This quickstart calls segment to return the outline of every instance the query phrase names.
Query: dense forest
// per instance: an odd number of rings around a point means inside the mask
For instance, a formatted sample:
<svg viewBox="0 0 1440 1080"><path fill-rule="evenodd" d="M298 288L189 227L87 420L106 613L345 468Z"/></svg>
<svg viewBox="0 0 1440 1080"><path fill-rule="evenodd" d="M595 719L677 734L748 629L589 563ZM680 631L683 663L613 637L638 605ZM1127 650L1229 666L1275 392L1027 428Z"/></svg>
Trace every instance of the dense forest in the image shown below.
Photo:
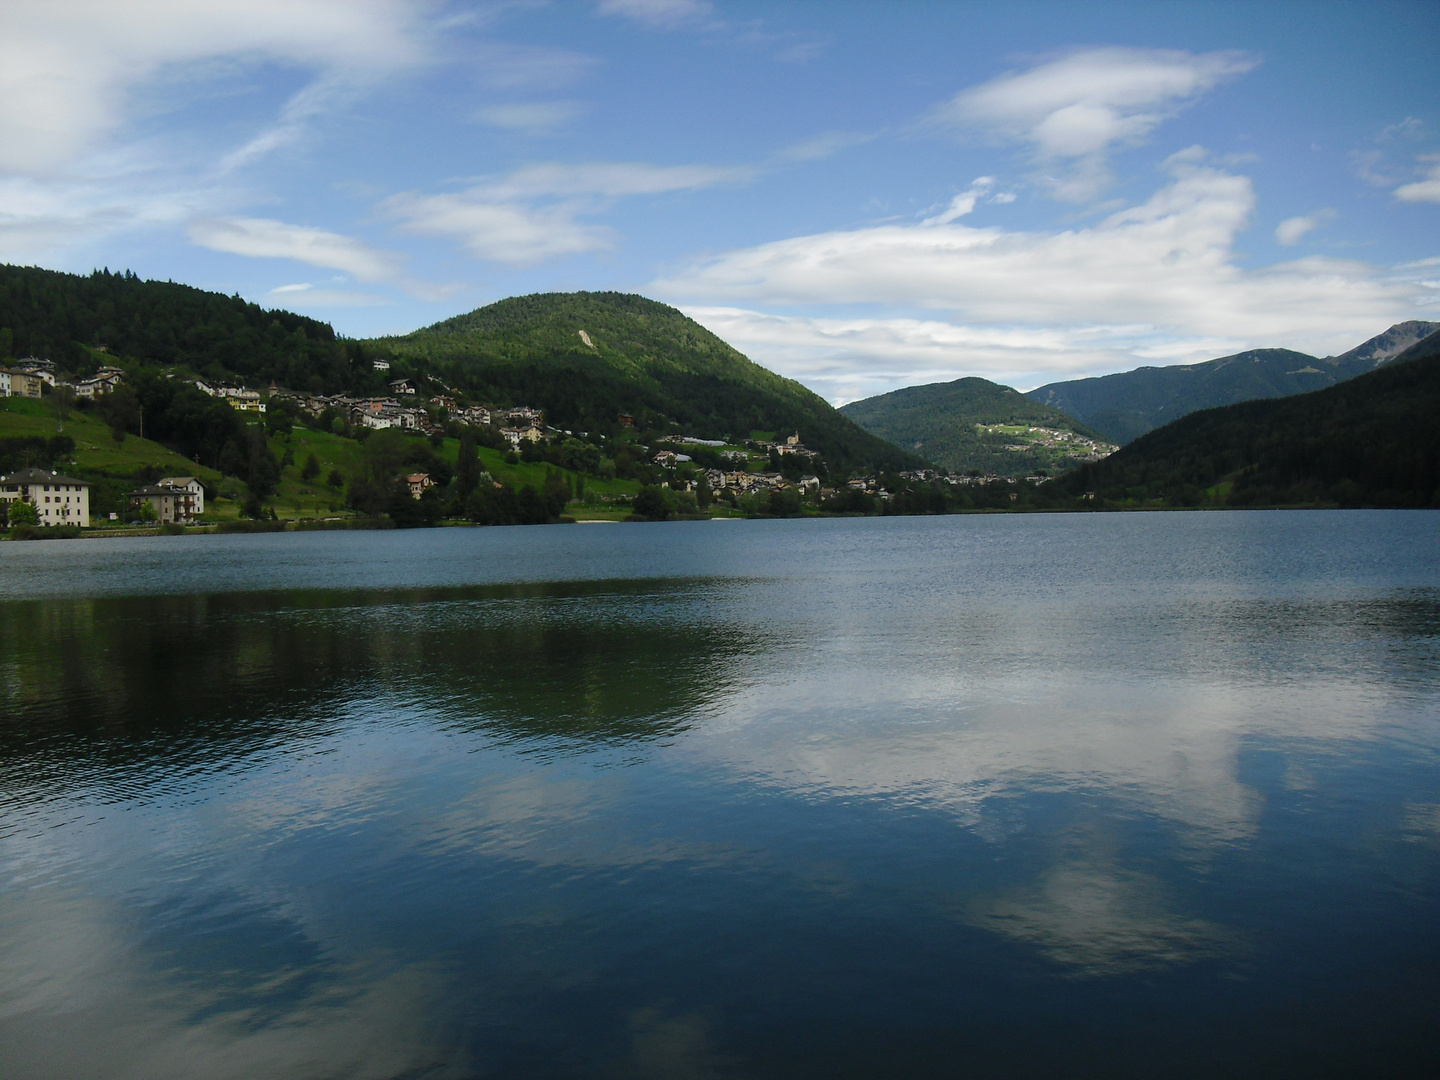
<svg viewBox="0 0 1440 1080"><path fill-rule="evenodd" d="M1286 398L1252 401L1194 413L1140 438L1105 460L1082 468L1057 483L1060 491L1073 495L1091 490L1099 504L1191 506L1276 506L1417 507L1440 506L1440 339L1434 334L1426 342L1378 370L1323 390Z"/></svg>
<svg viewBox="0 0 1440 1080"><path fill-rule="evenodd" d="M347 390L358 380L369 385L369 366L358 344L339 341L329 324L280 310L267 310L241 299L169 282L145 281L131 273L102 270L83 276L35 268L0 265L0 356L46 358L77 374L89 374L108 356L183 367L215 379L234 377L262 386L272 381L301 390L332 393Z"/></svg>
<svg viewBox="0 0 1440 1080"><path fill-rule="evenodd" d="M406 361L412 370L430 372L481 400L524 402L544 408L551 423L562 428L609 433L621 413L633 415L641 428L676 426L697 437L744 440L754 431L800 434L803 444L819 451L832 469L917 467L922 459L864 431L804 386L759 366L678 310L633 294L584 292L513 297L405 336L366 343L372 349Z"/></svg>

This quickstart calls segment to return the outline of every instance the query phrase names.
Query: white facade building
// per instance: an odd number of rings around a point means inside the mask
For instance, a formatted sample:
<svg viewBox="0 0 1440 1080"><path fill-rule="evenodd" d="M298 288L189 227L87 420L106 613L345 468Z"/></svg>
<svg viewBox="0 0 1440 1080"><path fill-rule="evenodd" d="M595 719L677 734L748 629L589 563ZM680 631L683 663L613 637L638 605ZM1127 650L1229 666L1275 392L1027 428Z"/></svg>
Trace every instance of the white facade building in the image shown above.
<svg viewBox="0 0 1440 1080"><path fill-rule="evenodd" d="M89 500L90 483L53 472L30 468L0 478L0 497L12 506L19 501L34 505L41 526L66 525L90 527Z"/></svg>
<svg viewBox="0 0 1440 1080"><path fill-rule="evenodd" d="M156 485L170 487L186 493L191 497L193 504L193 514L198 516L204 513L204 487L194 476L162 477Z"/></svg>

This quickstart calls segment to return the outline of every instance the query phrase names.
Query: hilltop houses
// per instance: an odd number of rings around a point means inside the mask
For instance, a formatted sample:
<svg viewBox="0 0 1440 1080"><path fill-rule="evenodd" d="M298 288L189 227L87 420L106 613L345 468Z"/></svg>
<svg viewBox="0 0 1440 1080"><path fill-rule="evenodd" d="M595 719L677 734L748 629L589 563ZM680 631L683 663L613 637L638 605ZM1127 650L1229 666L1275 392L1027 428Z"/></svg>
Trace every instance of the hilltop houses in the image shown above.
<svg viewBox="0 0 1440 1080"><path fill-rule="evenodd" d="M91 399L97 398L114 390L123 380L124 372L118 368L107 366L102 368L94 376L76 381L73 386L77 397Z"/></svg>
<svg viewBox="0 0 1440 1080"><path fill-rule="evenodd" d="M0 478L0 498L10 504L27 503L34 506L41 526L66 525L90 527L89 501L90 483L53 472L30 467Z"/></svg>
<svg viewBox="0 0 1440 1080"><path fill-rule="evenodd" d="M0 396L11 397L41 398L43 381L37 374L17 368L0 368Z"/></svg>

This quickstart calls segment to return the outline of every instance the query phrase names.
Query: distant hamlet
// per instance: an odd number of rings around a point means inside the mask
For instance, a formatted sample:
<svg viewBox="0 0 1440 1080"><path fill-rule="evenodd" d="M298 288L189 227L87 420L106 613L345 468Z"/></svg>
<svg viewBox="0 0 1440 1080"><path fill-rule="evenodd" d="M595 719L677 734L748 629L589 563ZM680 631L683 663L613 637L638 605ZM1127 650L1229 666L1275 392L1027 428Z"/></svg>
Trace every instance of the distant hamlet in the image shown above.
<svg viewBox="0 0 1440 1080"><path fill-rule="evenodd" d="M910 388L834 409L812 392L759 366L672 307L619 293L549 294L509 299L403 337L361 341L340 339L328 324L192 288L101 271L86 276L0 266L0 521L13 539L154 530L384 527L450 524L534 524L563 521L1258 506L1440 506L1440 326L1405 322L1338 358L1317 359L1285 350L1260 350L1199 365L1139 371L1020 392L978 378Z"/></svg>

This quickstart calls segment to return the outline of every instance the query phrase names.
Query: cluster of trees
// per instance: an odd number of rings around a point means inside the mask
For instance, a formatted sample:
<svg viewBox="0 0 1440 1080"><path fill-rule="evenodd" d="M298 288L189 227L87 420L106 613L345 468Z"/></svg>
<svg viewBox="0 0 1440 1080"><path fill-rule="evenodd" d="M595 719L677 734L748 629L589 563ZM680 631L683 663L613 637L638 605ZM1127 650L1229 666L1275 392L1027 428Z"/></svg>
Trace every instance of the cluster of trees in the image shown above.
<svg viewBox="0 0 1440 1080"><path fill-rule="evenodd" d="M135 369L126 382L97 400L93 409L108 423L117 442L129 434L141 434L163 444L190 459L244 481L251 492L247 512L272 495L279 480L281 466L270 451L263 426L247 424L226 401L206 395L189 383L167 378L153 369Z"/></svg>
<svg viewBox="0 0 1440 1080"><path fill-rule="evenodd" d="M431 526L443 519L467 520L489 525L540 524L558 521L567 502L579 493L559 470L551 470L541 486L498 484L481 467L477 451L479 433L467 428L462 430L456 466L452 468L427 441L390 429L375 432L366 439L361 469L349 484L348 504L369 516L387 515L400 527ZM415 473L426 473L433 483L416 500L406 478Z"/></svg>
<svg viewBox="0 0 1440 1080"><path fill-rule="evenodd" d="M0 475L31 467L59 470L75 451L75 442L70 436L60 434L48 437L38 435L9 437L0 440Z"/></svg>

